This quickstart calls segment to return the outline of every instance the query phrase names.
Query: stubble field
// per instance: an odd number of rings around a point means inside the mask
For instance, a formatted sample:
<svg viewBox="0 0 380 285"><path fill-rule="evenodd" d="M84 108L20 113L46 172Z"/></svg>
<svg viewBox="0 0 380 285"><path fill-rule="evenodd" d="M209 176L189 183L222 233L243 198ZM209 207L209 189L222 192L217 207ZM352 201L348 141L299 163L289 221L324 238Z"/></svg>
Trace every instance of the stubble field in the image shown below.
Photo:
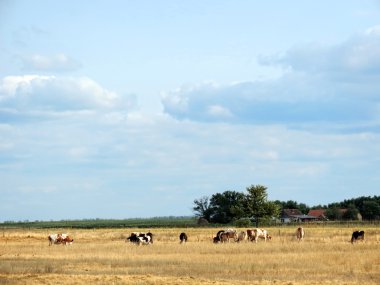
<svg viewBox="0 0 380 285"><path fill-rule="evenodd" d="M169 228L151 229L154 236L154 245L138 246L124 242L131 231L141 231L141 229L128 229L64 230L60 229L42 230L6 229L0 231L0 284L163 284L362 284L380 284L380 227L365 227L366 241L351 245L350 241L351 232L357 228L305 227L306 236L304 241L298 243L294 237L295 227L268 229L273 238L271 242L260 241L256 244L251 242L220 244L212 244L212 238L219 229L205 228L175 229ZM75 242L69 246L58 245L48 246L47 234L65 232L73 236ZM190 237L187 244L179 245L178 235L183 231Z"/></svg>

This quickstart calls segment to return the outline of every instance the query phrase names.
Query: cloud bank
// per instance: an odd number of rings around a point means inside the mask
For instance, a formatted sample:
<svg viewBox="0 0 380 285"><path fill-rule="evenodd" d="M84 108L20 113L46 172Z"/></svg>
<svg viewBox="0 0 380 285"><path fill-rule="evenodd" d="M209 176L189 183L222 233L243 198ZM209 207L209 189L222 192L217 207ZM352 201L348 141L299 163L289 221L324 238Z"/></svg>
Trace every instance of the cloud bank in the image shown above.
<svg viewBox="0 0 380 285"><path fill-rule="evenodd" d="M257 59L262 65L281 66L284 70L284 75L279 79L263 81L250 81L233 84L221 85L207 83L192 87L182 88L164 93L162 97L162 102L165 112L175 118L207 122L256 123L282 123L287 124L296 123L336 123L373 122L379 120L380 102L379 92L380 88L380 27L376 26L359 35L357 35L338 45L332 46L319 46L315 44L295 47L280 55L261 56Z"/></svg>

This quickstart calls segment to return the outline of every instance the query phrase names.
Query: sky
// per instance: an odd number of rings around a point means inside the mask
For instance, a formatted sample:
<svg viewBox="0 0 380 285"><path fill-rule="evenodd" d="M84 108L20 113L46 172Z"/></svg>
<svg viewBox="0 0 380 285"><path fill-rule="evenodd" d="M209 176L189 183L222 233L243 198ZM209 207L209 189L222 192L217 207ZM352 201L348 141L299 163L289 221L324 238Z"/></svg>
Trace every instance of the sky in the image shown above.
<svg viewBox="0 0 380 285"><path fill-rule="evenodd" d="M380 195L380 1L368 0L306 1L180 0L96 1L0 0L0 221L46 220L108 218L116 219L146 217L192 215L193 200L229 190L243 192L250 186L259 184L268 187L268 200L294 200L311 206L336 202L356 197Z"/></svg>

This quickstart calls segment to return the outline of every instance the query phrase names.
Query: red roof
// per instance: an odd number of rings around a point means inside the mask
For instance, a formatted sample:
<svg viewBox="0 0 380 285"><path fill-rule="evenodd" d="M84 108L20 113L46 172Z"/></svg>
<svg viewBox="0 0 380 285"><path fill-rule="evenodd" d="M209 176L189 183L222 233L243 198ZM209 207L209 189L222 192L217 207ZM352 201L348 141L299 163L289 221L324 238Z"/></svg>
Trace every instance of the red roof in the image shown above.
<svg viewBox="0 0 380 285"><path fill-rule="evenodd" d="M325 211L327 210L323 209L316 209L312 210L309 210L308 215L318 217L325 217Z"/></svg>

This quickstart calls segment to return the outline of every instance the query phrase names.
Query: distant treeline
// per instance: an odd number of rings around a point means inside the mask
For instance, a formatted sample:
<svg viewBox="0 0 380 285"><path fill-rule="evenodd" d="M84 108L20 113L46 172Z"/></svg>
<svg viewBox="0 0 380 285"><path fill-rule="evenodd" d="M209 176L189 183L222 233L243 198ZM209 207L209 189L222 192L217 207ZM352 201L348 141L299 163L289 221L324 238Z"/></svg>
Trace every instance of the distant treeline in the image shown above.
<svg viewBox="0 0 380 285"><path fill-rule="evenodd" d="M105 228L146 228L169 227L174 227L172 228L181 227L185 228L188 227L193 227L197 225L197 219L190 216L183 216L177 217L172 216L168 217L139 218L129 219L94 219L72 220L50 221L6 221L0 224L0 228L13 228L11 227L20 228L76 228L80 229Z"/></svg>
<svg viewBox="0 0 380 285"><path fill-rule="evenodd" d="M306 214L312 209L326 209L328 214L332 215L332 218L339 219L339 212L335 210L344 208L348 210L346 220L355 219L357 212L361 214L364 220L380 220L380 196L361 196L361 197L343 200L344 201L331 203L327 205L317 205L309 207L308 205L291 200L287 201L280 201L276 200L275 203L279 205L284 209L299 209L302 213Z"/></svg>
<svg viewBox="0 0 380 285"><path fill-rule="evenodd" d="M297 209L302 213L307 215L311 209L324 209L324 219L331 221L343 221L362 220L369 221L380 220L380 196L364 196L333 203L326 205L319 205L311 206L291 200L285 201L272 201L268 200L267 187L262 185L251 185L247 187L245 192L229 190L219 193L215 193L210 196L204 196L194 200L193 210L196 216L201 217L212 223L228 224L233 223L237 223L243 225L249 225L253 222L257 228L259 224L269 224L272 220L281 219L285 209Z"/></svg>

